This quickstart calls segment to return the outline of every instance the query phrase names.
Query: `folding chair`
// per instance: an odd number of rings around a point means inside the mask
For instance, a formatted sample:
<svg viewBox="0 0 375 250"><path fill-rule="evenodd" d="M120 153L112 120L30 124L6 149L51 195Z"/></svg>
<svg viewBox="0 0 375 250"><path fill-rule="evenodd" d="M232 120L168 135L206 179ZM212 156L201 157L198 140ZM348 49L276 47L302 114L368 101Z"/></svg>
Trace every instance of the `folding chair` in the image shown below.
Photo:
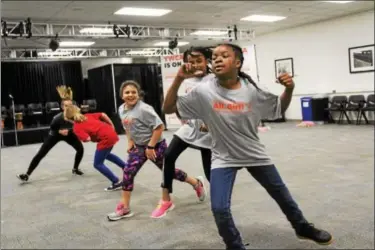
<svg viewBox="0 0 375 250"><path fill-rule="evenodd" d="M364 95L353 95L349 96L349 99L347 107L346 106L345 111L357 112L356 126L357 125L359 124L359 117L361 113L361 109L363 108L365 103L366 103Z"/></svg>
<svg viewBox="0 0 375 250"><path fill-rule="evenodd" d="M36 122L38 127L40 126L40 118L43 114L43 107L41 103L32 103L28 104L28 111L27 113L29 117L33 117L36 118Z"/></svg>
<svg viewBox="0 0 375 250"><path fill-rule="evenodd" d="M340 124L344 115L350 124L351 122L345 111L345 110L347 103L347 97L345 96L334 96L330 102L329 100L330 106L324 110L328 111L329 119L335 123L331 113L334 112L340 112L338 124Z"/></svg>
<svg viewBox="0 0 375 250"><path fill-rule="evenodd" d="M360 115L358 119L358 125L359 123L360 125L362 116L364 117L366 124L369 124L369 122L366 116L365 112L367 111L371 111L375 112L375 99L374 94L370 94L369 96L368 94L366 105L360 109Z"/></svg>

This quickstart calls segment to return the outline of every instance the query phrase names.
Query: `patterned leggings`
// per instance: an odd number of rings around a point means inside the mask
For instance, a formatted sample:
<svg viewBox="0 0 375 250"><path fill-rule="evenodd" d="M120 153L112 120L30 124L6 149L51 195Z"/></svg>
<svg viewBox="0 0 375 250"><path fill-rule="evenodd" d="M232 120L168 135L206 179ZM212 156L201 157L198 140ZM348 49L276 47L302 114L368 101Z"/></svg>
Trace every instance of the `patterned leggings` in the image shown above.
<svg viewBox="0 0 375 250"><path fill-rule="evenodd" d="M128 159L125 167L123 173L123 185L122 189L125 191L132 191L134 187L134 179L136 175L141 168L148 159L145 154L146 146L141 146L137 145L134 149L129 152ZM152 162L161 170L163 169L164 155L167 148L167 144L165 140L159 142L155 147L156 159ZM175 171L174 178L182 182L186 181L187 174L181 170L177 169Z"/></svg>

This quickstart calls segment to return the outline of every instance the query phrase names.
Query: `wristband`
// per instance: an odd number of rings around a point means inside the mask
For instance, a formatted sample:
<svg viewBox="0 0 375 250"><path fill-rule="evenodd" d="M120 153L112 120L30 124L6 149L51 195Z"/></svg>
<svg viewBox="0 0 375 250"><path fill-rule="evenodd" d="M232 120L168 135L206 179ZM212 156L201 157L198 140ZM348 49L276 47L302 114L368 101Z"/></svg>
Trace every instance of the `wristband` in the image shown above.
<svg viewBox="0 0 375 250"><path fill-rule="evenodd" d="M147 145L147 149L156 149L154 148L156 147L152 146Z"/></svg>

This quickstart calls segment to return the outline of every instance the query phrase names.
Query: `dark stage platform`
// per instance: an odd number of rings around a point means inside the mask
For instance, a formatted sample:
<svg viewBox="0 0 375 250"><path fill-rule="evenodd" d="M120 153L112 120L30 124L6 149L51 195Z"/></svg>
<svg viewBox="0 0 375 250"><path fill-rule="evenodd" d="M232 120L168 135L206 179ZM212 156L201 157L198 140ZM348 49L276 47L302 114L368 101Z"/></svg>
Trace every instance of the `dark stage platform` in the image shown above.
<svg viewBox="0 0 375 250"><path fill-rule="evenodd" d="M24 145L43 142L45 137L48 135L49 129L49 125L45 126L35 127L26 128L19 130L16 131L17 135L18 143L17 143L15 131L14 129L7 129L3 131L1 131L1 147L8 147L20 145Z"/></svg>

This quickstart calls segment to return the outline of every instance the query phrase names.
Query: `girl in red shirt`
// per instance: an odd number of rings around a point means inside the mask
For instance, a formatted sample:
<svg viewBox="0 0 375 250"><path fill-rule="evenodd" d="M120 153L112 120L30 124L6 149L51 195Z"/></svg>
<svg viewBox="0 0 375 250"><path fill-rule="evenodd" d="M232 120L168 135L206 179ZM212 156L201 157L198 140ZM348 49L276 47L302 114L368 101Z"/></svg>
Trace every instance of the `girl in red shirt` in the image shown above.
<svg viewBox="0 0 375 250"><path fill-rule="evenodd" d="M74 105L69 105L64 111L64 118L69 121L74 123L73 127L73 131L81 141L86 142L90 141L97 142L97 147L94 158L94 168L110 180L112 184L104 190L109 191L116 190L122 187L122 183L104 163L106 159L124 169L126 164L117 156L110 152L113 148L113 146L120 140L115 130L112 122L106 114L102 113L81 114L79 108Z"/></svg>

